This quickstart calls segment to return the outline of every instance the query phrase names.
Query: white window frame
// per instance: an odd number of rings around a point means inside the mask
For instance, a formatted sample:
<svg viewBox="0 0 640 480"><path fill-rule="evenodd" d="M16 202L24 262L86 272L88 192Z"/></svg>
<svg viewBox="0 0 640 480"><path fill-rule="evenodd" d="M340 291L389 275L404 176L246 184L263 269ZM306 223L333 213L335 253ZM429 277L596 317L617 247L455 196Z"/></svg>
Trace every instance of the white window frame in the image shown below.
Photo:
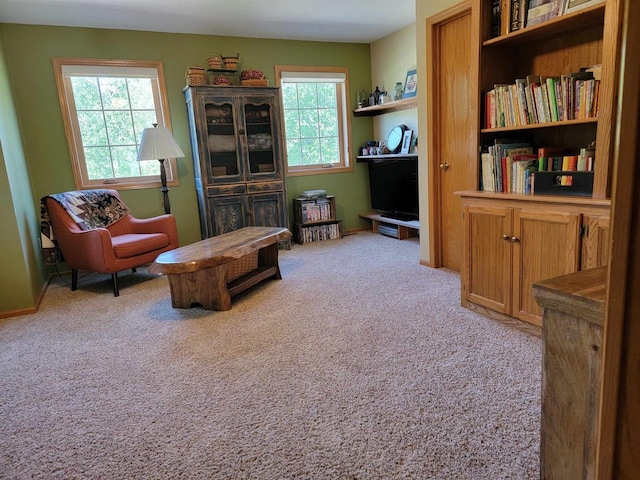
<svg viewBox="0 0 640 480"><path fill-rule="evenodd" d="M305 82L323 82L330 81L336 83L340 154L339 162L326 164L295 166L290 166L287 157L286 138L285 141L285 163L287 176L297 176L349 172L353 172L353 163L351 159L351 116L348 108L350 104L349 93L349 72L347 68L339 67L305 66L275 65L275 74L277 86L281 88L283 83L288 82L300 83ZM284 123L284 111L282 117Z"/></svg>
<svg viewBox="0 0 640 480"><path fill-rule="evenodd" d="M52 59L63 120L75 183L77 189L107 188L116 189L155 188L160 186L160 165L158 161L158 175L153 175L117 178L90 179L87 170L84 151L71 82L71 76L83 75L90 76L129 77L138 77L150 78L152 83L157 123L171 130L171 123L162 61L154 61L67 58L56 57ZM178 186L179 182L176 158L171 158L164 162L168 186Z"/></svg>

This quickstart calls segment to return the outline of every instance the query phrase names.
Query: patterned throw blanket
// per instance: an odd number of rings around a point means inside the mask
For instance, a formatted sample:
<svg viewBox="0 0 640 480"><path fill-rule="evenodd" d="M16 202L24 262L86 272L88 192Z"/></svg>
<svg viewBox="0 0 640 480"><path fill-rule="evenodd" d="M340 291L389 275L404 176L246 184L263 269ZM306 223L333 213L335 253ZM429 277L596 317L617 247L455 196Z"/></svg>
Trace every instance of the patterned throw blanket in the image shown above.
<svg viewBox="0 0 640 480"><path fill-rule="evenodd" d="M52 198L60 204L74 220L82 230L89 230L108 226L118 221L129 213L128 207L108 190L98 189L99 190L74 191L51 195L43 197L40 202L41 212L41 238L44 263L49 265L64 261L54 236L45 202L46 198Z"/></svg>

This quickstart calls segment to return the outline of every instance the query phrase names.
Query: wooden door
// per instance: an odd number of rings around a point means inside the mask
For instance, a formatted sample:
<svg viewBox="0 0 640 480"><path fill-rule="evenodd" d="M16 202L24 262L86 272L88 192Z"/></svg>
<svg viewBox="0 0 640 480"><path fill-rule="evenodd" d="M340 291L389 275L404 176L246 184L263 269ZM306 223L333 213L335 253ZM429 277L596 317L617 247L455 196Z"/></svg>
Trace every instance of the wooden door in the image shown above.
<svg viewBox="0 0 640 480"><path fill-rule="evenodd" d="M608 264L609 252L610 216L594 216L590 215L583 218L583 224L585 231L583 235L581 269L588 269Z"/></svg>
<svg viewBox="0 0 640 480"><path fill-rule="evenodd" d="M464 208L465 220L465 237L468 248L465 249L465 264L462 288L462 304L466 306L467 300L494 311L511 314L512 283L511 278L511 255L512 209L498 206L468 206Z"/></svg>
<svg viewBox="0 0 640 480"><path fill-rule="evenodd" d="M427 94L428 120L429 183L431 263L435 267L444 267L460 272L463 256L463 234L464 230L461 201L453 192L477 188L477 101L473 94L477 64L472 58L477 58L472 41L471 23L471 4L466 2L428 20L427 39L428 90Z"/></svg>
<svg viewBox="0 0 640 480"><path fill-rule="evenodd" d="M513 316L541 326L542 311L533 297L532 286L534 282L578 271L580 256L580 214L520 209L514 209L514 225L512 241L513 247L513 278L514 282Z"/></svg>

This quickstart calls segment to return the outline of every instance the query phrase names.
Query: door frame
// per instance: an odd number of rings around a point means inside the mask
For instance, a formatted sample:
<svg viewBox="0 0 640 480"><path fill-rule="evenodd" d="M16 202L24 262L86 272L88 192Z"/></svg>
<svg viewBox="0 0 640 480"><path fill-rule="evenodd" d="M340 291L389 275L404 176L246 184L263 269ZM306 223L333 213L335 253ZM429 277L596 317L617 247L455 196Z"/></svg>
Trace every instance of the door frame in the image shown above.
<svg viewBox="0 0 640 480"><path fill-rule="evenodd" d="M617 23L621 37L615 85L618 90L618 104L614 113L613 164L611 233L609 247L609 262L607 282L606 313L603 334L603 358L600 393L601 397L598 424L596 479L632 478L640 461L637 444L640 433L640 409L638 401L638 388L640 376L637 366L640 359L640 322L640 300L637 295L640 285L640 225L638 221L640 208L640 190L636 187L640 181L640 141L637 136L640 126L640 69L635 56L640 48L640 28L637 19L640 14L640 1L620 0L620 10L613 8L619 4L607 2L605 15L619 15Z"/></svg>
<svg viewBox="0 0 640 480"><path fill-rule="evenodd" d="M439 101L440 97L439 83L441 67L439 30L441 26L469 14L471 15L471 58L479 58L479 32L474 30L479 23L473 16L478 14L477 9L473 9L471 1L467 0L431 17L426 20L426 56L427 86L426 98L427 114L427 168L428 182L430 267L441 268L444 264L443 252L444 248L442 236L443 229L442 208L441 198L442 194L439 171L441 146L439 141L440 137L440 131L437 120L442 112L442 107ZM471 117L471 122L474 127L472 134L477 145L479 115L477 111L478 100L473 93L469 110ZM477 92L479 62L471 62L471 92ZM477 183L477 171L471 173Z"/></svg>

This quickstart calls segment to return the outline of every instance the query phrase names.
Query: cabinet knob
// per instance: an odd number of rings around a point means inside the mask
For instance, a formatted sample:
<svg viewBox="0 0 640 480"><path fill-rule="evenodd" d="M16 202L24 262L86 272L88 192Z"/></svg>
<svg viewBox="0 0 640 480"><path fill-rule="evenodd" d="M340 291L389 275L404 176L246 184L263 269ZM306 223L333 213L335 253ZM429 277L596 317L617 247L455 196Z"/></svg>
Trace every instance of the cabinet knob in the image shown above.
<svg viewBox="0 0 640 480"><path fill-rule="evenodd" d="M450 167L449 166L448 162L444 162L446 163L441 163L439 166L440 169L442 170L446 170Z"/></svg>
<svg viewBox="0 0 640 480"><path fill-rule="evenodd" d="M511 237L511 239L510 239L512 243L516 243L520 241L519 240L518 238L514 236L515 237Z"/></svg>
<svg viewBox="0 0 640 480"><path fill-rule="evenodd" d="M512 240L511 239L508 235L504 234L503 233L502 238L506 241Z"/></svg>

